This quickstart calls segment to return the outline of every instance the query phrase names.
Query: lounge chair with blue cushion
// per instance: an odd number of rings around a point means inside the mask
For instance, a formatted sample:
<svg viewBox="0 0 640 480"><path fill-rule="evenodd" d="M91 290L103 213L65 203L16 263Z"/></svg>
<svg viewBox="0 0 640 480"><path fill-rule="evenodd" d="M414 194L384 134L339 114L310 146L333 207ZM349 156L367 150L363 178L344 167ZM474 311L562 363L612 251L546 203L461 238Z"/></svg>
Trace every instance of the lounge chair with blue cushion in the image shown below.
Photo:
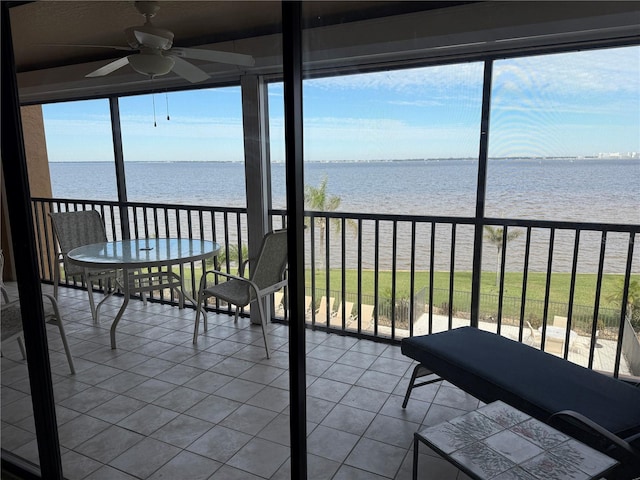
<svg viewBox="0 0 640 480"><path fill-rule="evenodd" d="M447 380L485 403L500 400L573 436L621 462L616 478L633 478L640 475L640 388L636 385L591 370L513 340L472 327L463 327L444 332L402 339L401 347L402 353L418 362L405 397L405 407L413 388L442 379ZM426 381L416 384L417 379L427 377Z"/></svg>

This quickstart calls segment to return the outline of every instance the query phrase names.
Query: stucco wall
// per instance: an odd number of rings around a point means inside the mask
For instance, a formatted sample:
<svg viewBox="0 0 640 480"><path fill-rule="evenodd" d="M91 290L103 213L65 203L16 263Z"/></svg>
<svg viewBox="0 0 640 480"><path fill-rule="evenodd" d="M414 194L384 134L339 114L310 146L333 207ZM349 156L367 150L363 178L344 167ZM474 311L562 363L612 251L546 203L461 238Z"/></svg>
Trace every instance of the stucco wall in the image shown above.
<svg viewBox="0 0 640 480"><path fill-rule="evenodd" d="M51 197L51 184L46 143L42 110L40 105L21 107L21 111L29 178L29 184L32 197Z"/></svg>
<svg viewBox="0 0 640 480"><path fill-rule="evenodd" d="M40 105L21 107L21 114L29 181L30 192L32 197L50 197L52 193L42 110ZM1 227L2 237L2 249L5 254L5 265L3 276L5 280L15 280L10 235L10 228L8 220L7 203L3 180Z"/></svg>

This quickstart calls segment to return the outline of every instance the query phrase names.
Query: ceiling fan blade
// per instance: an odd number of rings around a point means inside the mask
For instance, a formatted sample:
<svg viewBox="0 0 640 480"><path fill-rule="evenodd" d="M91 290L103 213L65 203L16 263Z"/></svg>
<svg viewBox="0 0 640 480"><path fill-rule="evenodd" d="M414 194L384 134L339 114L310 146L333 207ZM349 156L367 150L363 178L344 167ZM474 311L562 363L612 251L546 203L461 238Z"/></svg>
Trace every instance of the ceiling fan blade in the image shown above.
<svg viewBox="0 0 640 480"><path fill-rule="evenodd" d="M238 65L245 66L253 66L255 62L254 58L250 55L211 50L175 47L168 51L169 53L178 57L201 60L212 62Z"/></svg>
<svg viewBox="0 0 640 480"><path fill-rule="evenodd" d="M173 38L167 38L147 32L136 29L134 32L135 37L141 45L151 48L163 50L169 49L172 45Z"/></svg>
<svg viewBox="0 0 640 480"><path fill-rule="evenodd" d="M124 66L128 64L129 62L127 57L124 57L109 63L102 67L86 75L86 77L98 77L107 75Z"/></svg>
<svg viewBox="0 0 640 480"><path fill-rule="evenodd" d="M201 82L211 77L208 74L199 68L192 64L176 56L170 55L170 57L175 61L172 71L192 83Z"/></svg>
<svg viewBox="0 0 640 480"><path fill-rule="evenodd" d="M131 47L116 46L110 45L100 45L78 44L40 44L41 46L52 47L78 47L83 48L81 47L92 48L106 48L119 50L126 51L134 51Z"/></svg>

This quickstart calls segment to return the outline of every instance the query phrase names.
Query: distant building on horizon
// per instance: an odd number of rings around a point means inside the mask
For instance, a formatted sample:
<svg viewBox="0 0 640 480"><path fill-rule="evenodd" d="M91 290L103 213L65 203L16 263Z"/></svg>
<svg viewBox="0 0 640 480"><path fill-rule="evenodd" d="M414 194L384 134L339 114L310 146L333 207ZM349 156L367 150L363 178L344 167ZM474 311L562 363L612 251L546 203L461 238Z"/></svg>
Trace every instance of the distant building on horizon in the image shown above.
<svg viewBox="0 0 640 480"><path fill-rule="evenodd" d="M612 152L610 153L600 153L598 154L598 158L609 158L630 159L636 159L640 158L640 152Z"/></svg>

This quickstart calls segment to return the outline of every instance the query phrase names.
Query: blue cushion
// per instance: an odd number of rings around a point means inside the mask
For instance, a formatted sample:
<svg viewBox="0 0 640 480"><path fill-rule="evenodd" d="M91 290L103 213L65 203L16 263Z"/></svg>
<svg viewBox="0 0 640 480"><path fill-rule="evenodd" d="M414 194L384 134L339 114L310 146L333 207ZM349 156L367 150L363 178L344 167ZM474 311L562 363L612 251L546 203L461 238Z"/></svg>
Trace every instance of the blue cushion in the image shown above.
<svg viewBox="0 0 640 480"><path fill-rule="evenodd" d="M545 422L554 413L564 410L572 410L582 414L623 439L640 431L640 390L624 382L572 363L563 359L501 336L471 327L464 327L440 333L403 339L401 346L403 354L421 363L427 368L477 398L488 403L499 399Z"/></svg>

